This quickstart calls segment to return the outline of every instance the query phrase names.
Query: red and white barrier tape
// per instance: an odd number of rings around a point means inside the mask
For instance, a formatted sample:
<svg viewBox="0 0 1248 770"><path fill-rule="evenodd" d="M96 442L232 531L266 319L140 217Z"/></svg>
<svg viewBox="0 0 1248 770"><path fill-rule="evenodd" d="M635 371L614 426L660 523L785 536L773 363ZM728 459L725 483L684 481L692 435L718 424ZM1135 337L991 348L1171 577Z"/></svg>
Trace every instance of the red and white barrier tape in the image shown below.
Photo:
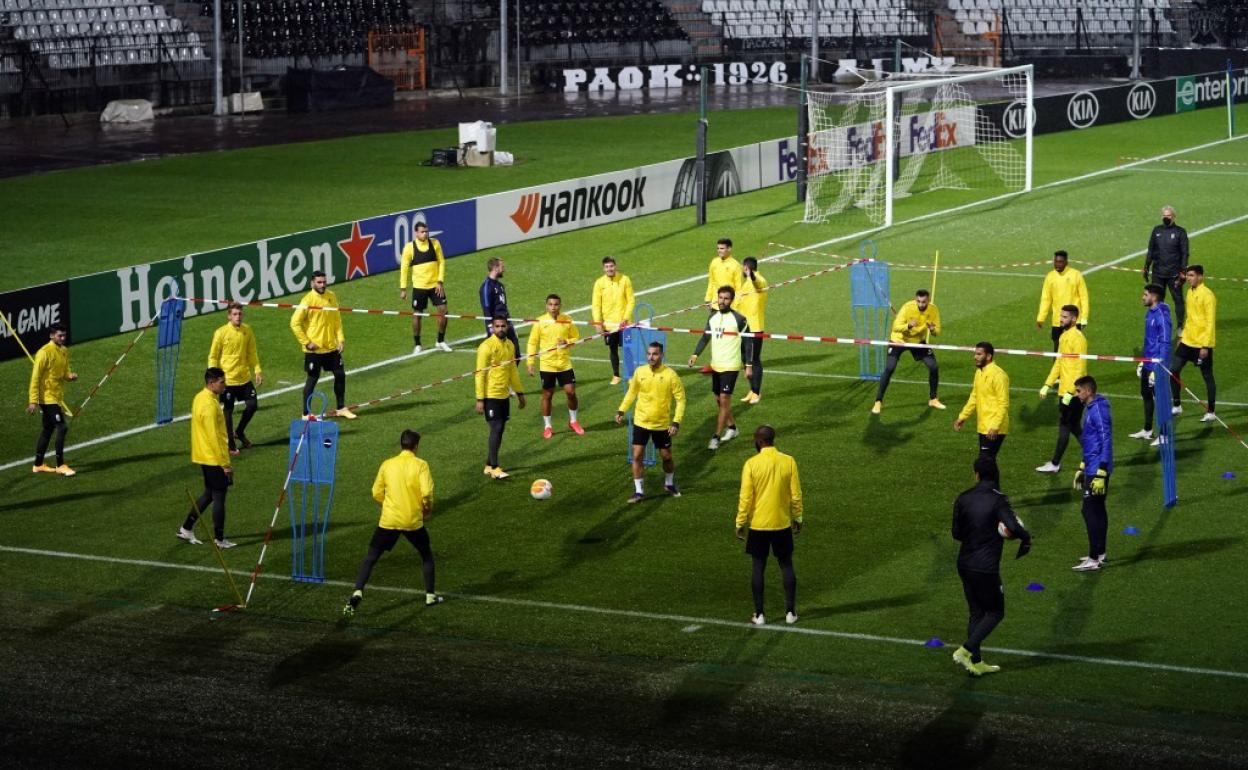
<svg viewBox="0 0 1248 770"><path fill-rule="evenodd" d="M250 584L241 608L247 607L250 603L258 578L262 571L264 561L282 505L285 501L291 479L307 435L310 422L305 421L283 484L268 528L265 535L257 562L251 574Z"/></svg>
<svg viewBox="0 0 1248 770"><path fill-rule="evenodd" d="M75 419L80 416L94 396L120 366L132 350L147 332L159 320L159 313L156 313L149 322L142 327L140 331L127 346L109 368L96 385L92 388L78 408L77 413L68 415Z"/></svg>

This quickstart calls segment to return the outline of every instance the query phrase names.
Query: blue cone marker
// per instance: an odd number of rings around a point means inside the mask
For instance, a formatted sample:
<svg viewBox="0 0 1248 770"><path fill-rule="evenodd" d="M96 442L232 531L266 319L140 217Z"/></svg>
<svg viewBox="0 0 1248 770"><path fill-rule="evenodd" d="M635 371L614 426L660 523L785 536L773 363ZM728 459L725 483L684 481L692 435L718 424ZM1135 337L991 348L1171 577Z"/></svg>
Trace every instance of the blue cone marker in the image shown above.
<svg viewBox="0 0 1248 770"><path fill-rule="evenodd" d="M925 642L924 646L928 648L941 648L945 646L943 642L940 638L936 637L932 637Z"/></svg>
<svg viewBox="0 0 1248 770"><path fill-rule="evenodd" d="M1037 582L1032 582L1027 585L1026 590L1028 591L1037 592L1044 591L1046 587L1042 584Z"/></svg>
<svg viewBox="0 0 1248 770"><path fill-rule="evenodd" d="M1236 478L1236 474L1231 471L1227 471L1222 474L1222 479L1232 480Z"/></svg>
<svg viewBox="0 0 1248 770"><path fill-rule="evenodd" d="M1123 535L1138 535L1139 531L1137 527L1133 526L1127 526L1123 531Z"/></svg>

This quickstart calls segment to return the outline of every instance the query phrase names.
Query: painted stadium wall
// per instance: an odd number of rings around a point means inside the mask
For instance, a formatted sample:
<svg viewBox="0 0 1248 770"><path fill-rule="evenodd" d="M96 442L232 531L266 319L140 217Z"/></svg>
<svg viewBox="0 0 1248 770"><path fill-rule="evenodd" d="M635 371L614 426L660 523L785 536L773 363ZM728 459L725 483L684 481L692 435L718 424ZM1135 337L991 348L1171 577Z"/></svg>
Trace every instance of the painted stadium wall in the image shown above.
<svg viewBox="0 0 1248 770"><path fill-rule="evenodd" d="M0 309L29 349L44 344L50 324L67 323L73 343L129 332L150 322L164 298L176 295L214 299L265 300L306 290L312 270L324 270L333 284L396 269L415 222L426 221L449 258L489 248L693 205L695 158L684 158L631 169L394 213L201 253L69 279L0 294ZM1225 105L1227 93L1226 72L1147 81L1036 99L1034 113L1035 133L1065 131ZM707 156L708 195L715 199L794 181L798 168L797 137L786 137L712 153ZM817 152L813 163L829 169L873 162L877 126L865 124L841 129L846 135L835 142L815 142L816 152L821 145L849 148L844 158ZM917 116L902 134L904 155L940 135L958 144L974 143L973 132L937 129L949 116ZM1016 102L983 105L980 109L1010 136L1022 136L1025 118L1022 103ZM15 338L0 323L0 361L24 356ZM1248 68L1234 71L1230 87L1236 102L1248 101ZM218 306L190 302L187 316L216 311ZM954 119L964 127L973 121Z"/></svg>

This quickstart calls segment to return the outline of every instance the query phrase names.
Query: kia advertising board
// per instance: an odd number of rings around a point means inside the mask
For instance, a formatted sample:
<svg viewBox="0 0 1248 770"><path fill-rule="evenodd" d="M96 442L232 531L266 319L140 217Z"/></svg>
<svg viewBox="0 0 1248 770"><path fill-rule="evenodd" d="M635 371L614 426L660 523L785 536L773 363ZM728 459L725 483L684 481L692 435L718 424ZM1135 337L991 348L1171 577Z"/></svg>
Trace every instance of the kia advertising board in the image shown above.
<svg viewBox="0 0 1248 770"><path fill-rule="evenodd" d="M1171 113L1175 90L1175 80L1143 81L1132 84L1084 90L1071 94L1062 94L1034 99L1031 119L1034 134L1086 129L1095 126L1141 119ZM1026 127L1025 106L1022 100L982 105L978 109L993 124L1009 137L1019 138L1025 135Z"/></svg>

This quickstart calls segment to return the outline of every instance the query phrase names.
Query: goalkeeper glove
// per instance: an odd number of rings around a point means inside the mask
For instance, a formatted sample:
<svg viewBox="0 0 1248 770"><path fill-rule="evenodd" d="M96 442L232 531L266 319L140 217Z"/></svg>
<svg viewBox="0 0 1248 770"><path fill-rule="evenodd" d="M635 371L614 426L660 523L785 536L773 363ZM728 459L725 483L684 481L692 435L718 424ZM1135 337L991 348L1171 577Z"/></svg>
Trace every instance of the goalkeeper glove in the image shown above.
<svg viewBox="0 0 1248 770"><path fill-rule="evenodd" d="M1150 387L1155 386L1155 371L1150 371L1148 375L1148 383Z"/></svg>
<svg viewBox="0 0 1248 770"><path fill-rule="evenodd" d="M1061 402L1063 406L1069 406L1073 399L1074 394L1070 393L1064 393L1061 398Z"/></svg>
<svg viewBox="0 0 1248 770"><path fill-rule="evenodd" d="M1085 465L1081 462L1074 476L1072 487L1076 490L1081 490L1084 479L1084 471Z"/></svg>
<svg viewBox="0 0 1248 770"><path fill-rule="evenodd" d="M1030 553L1031 545L1030 541L1024 542L1020 541L1015 559L1019 559Z"/></svg>
<svg viewBox="0 0 1248 770"><path fill-rule="evenodd" d="M1046 398L1051 389L1049 385L1045 383L1039 390L1039 396L1041 399Z"/></svg>
<svg viewBox="0 0 1248 770"><path fill-rule="evenodd" d="M1143 362L1137 363L1136 374L1137 379L1141 378L1143 373Z"/></svg>
<svg viewBox="0 0 1248 770"><path fill-rule="evenodd" d="M1094 495L1102 496L1106 494L1106 487L1107 475L1103 469L1100 469L1092 480L1090 485L1091 493Z"/></svg>

